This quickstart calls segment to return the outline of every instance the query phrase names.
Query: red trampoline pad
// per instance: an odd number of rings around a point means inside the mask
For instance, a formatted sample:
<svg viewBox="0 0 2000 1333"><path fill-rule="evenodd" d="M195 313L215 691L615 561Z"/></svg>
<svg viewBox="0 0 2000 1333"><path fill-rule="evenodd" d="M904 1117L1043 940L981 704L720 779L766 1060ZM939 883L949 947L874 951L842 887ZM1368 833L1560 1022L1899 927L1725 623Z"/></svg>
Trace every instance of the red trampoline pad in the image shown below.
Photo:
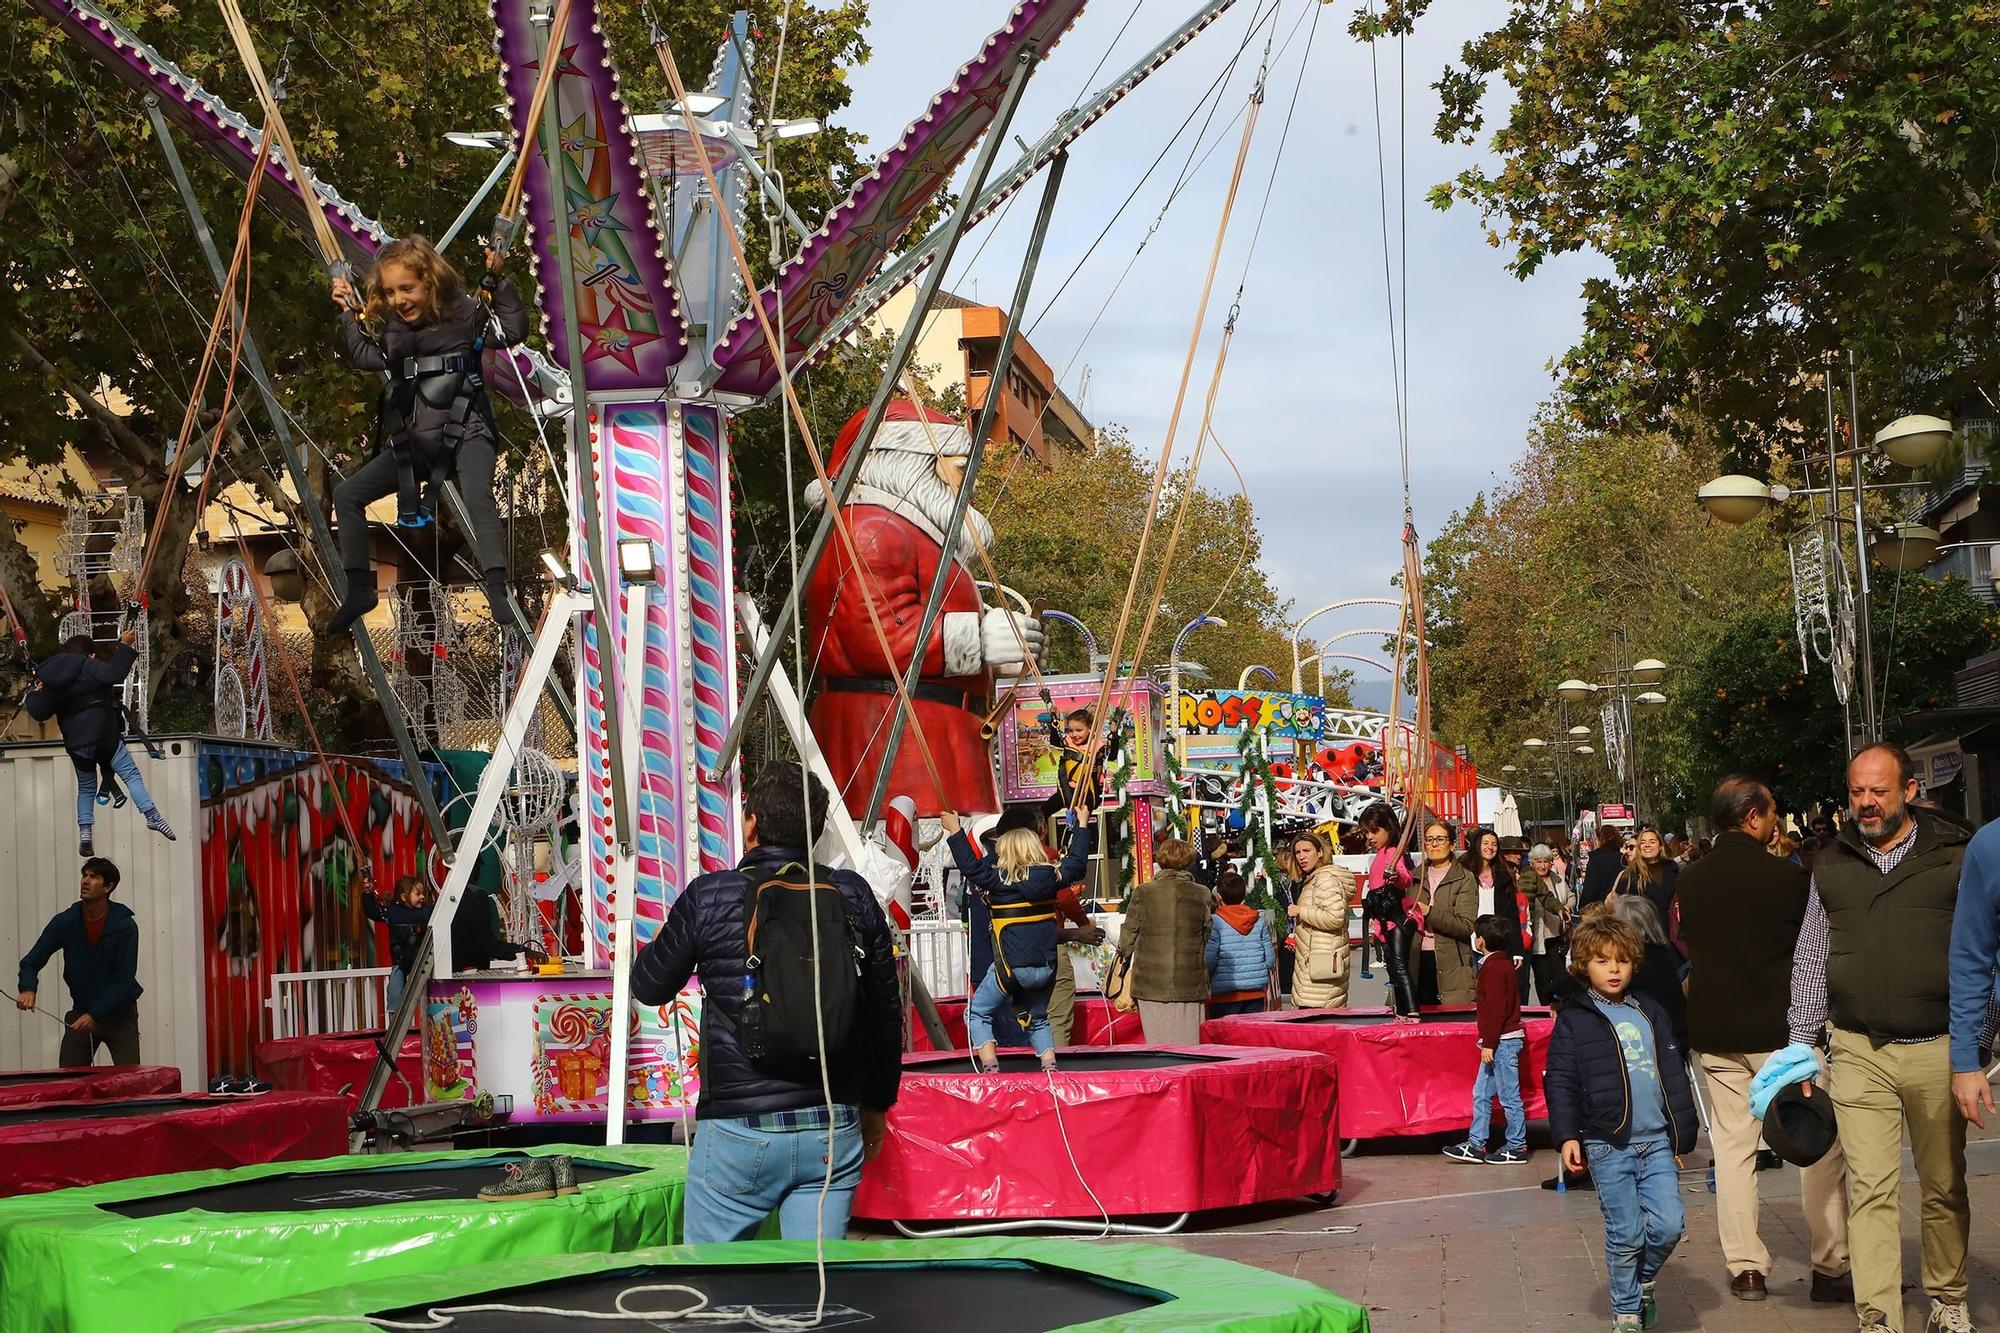
<svg viewBox="0 0 2000 1333"><path fill-rule="evenodd" d="M1425 1010L1418 1024L1396 1023L1390 1010L1294 1010L1209 1019L1200 1028L1203 1042L1242 1047L1273 1047L1321 1052L1338 1060L1340 1133L1353 1139L1464 1132L1470 1128L1472 1090L1479 1062L1475 1011L1468 1008ZM1547 1118L1542 1078L1553 1021L1547 1009L1523 1010L1527 1046L1520 1078L1524 1105L1529 1120Z"/></svg>
<svg viewBox="0 0 2000 1333"><path fill-rule="evenodd" d="M66 1102L179 1093L181 1082L180 1071L174 1067L134 1065L19 1071L0 1071L0 1109L51 1102Z"/></svg>
<svg viewBox="0 0 2000 1333"><path fill-rule="evenodd" d="M1000 1074L978 1074L965 1054L908 1054L883 1153L865 1168L854 1210L860 1216L909 1222L972 1219L1097 1217L1100 1203L1114 1217L1181 1213L1334 1192L1340 1186L1335 1061L1309 1052L1218 1046L1139 1046L1063 1050L1053 1082L1061 1119L1033 1054L1002 1052Z"/></svg>
<svg viewBox="0 0 2000 1333"><path fill-rule="evenodd" d="M260 1075L279 1090L342 1094L348 1098L350 1112L357 1110L377 1057L377 1043L383 1033L376 1030L331 1033L261 1042L255 1047L255 1061ZM420 1039L413 1033L406 1035L398 1051L397 1068L403 1077L390 1076L379 1106L385 1110L419 1104L423 1099L423 1065Z"/></svg>
<svg viewBox="0 0 2000 1333"><path fill-rule="evenodd" d="M1145 1041L1138 1012L1119 1013L1103 995L1080 994L1075 998L1071 1038L1074 1046L1138 1045ZM951 997L935 1000L940 1021L955 1050L967 1050L969 1046L965 1017L966 997ZM913 1009L910 1024L912 1051L927 1052L935 1049Z"/></svg>
<svg viewBox="0 0 2000 1333"><path fill-rule="evenodd" d="M148 1175L334 1156L347 1151L347 1099L333 1095L275 1092L244 1097L223 1097L201 1094L55 1103L0 1109L0 1196L34 1193Z"/></svg>

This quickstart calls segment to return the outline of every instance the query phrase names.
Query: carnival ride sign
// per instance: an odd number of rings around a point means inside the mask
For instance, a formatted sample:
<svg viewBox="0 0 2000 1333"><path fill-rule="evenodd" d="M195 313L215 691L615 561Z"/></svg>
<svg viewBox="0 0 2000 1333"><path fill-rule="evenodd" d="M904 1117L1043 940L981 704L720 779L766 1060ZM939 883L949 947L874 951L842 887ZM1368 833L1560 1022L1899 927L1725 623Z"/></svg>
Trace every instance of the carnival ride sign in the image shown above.
<svg viewBox="0 0 2000 1333"><path fill-rule="evenodd" d="M1056 792L1056 749L1049 743L1048 724L1081 707L1095 712L1102 683L1098 677L1081 675L1043 678L1054 703L1044 703L1035 687L1025 681L1003 719L999 735L1002 796L1005 802L1042 801ZM1127 729L1121 762L1127 766L1122 780L1113 775L1110 786L1128 796L1153 797L1167 793L1156 755L1161 693L1154 681L1140 677L1130 692L1114 687L1110 708L1125 711ZM1100 732L1106 719L1099 717L1095 720Z"/></svg>
<svg viewBox="0 0 2000 1333"><path fill-rule="evenodd" d="M1283 757L1314 749L1325 733L1327 704L1321 696L1262 691L1213 690L1183 691L1171 702L1185 761L1235 761L1241 733L1260 727L1267 728L1270 756Z"/></svg>

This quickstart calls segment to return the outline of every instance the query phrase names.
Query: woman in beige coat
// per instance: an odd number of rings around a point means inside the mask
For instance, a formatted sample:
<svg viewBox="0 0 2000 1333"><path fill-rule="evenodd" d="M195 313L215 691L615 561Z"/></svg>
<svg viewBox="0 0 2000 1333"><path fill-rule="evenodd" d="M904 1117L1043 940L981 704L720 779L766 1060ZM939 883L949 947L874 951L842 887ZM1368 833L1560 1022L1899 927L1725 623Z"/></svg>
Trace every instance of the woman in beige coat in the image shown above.
<svg viewBox="0 0 2000 1333"><path fill-rule="evenodd" d="M1302 881L1290 910L1296 944L1292 995L1294 1008L1345 1008L1348 1002L1350 970L1349 907L1355 896L1355 876L1332 862L1328 840L1315 829L1296 834L1291 846Z"/></svg>

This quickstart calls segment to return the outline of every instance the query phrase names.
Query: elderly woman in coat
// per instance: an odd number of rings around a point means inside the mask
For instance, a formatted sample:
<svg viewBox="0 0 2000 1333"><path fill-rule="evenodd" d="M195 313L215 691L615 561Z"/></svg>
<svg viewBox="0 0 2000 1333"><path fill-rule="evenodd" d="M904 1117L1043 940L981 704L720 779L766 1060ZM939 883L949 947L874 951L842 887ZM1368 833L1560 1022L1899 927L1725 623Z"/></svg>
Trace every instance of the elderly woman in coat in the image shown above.
<svg viewBox="0 0 2000 1333"><path fill-rule="evenodd" d="M1349 906L1356 896L1356 877L1333 862L1329 841L1315 829L1296 834L1291 844L1301 882L1290 911L1296 948L1292 995L1295 1008L1347 1007L1350 972Z"/></svg>
<svg viewBox="0 0 2000 1333"><path fill-rule="evenodd" d="M1196 858L1192 845L1178 838L1161 841L1155 852L1156 876L1133 890L1120 931L1118 953L1132 968L1132 993L1138 1004L1145 1041L1150 1044L1196 1045L1209 993L1206 946L1212 911L1210 891L1190 874Z"/></svg>

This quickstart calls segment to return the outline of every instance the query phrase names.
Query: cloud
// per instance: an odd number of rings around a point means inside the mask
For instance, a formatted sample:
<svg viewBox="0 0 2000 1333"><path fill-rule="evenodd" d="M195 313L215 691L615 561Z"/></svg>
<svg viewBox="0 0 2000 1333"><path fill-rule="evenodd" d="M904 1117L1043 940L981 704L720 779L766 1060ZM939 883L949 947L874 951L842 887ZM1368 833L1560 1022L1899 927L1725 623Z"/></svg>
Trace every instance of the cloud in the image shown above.
<svg viewBox="0 0 2000 1333"><path fill-rule="evenodd" d="M1340 598L1386 595L1399 562L1402 507L1369 50L1346 36L1344 9L1307 5L1322 12L1274 185L1271 168L1292 99L1306 32L1301 29L1274 64L1183 409L1179 453L1191 447L1222 323L1242 281L1241 314L1218 402L1215 429L1243 467L1265 536L1265 559L1282 593L1304 608ZM1254 8L1245 0L1090 130L1074 148L1029 312L1041 316L1030 337L1095 420L1125 424L1142 453L1157 452L1167 429L1240 130L1239 114L1263 43L1260 33L1219 97L1187 185L1162 217L1161 205L1190 155L1191 129L1086 260L1085 253L1186 115L1208 116L1202 93L1242 42ZM1394 299L1408 298L1410 461L1418 533L1427 536L1513 464L1536 409L1553 391L1547 367L1580 333L1579 282L1607 268L1595 255L1553 261L1525 285L1508 275L1471 208L1435 212L1423 199L1429 188L1481 160L1478 150L1438 143L1428 133L1439 108L1431 83L1464 42L1505 19L1500 0L1435 7L1407 46L1408 141L1397 138L1397 50L1378 53ZM873 0L870 36L875 59L851 76L855 99L845 119L883 150L1004 15L1007 5ZM1111 4L1090 9L1040 70L1011 132L1031 140L1073 100L1130 9ZM1011 290L1040 187L1034 184L1012 211L969 236L949 277L951 289L997 303ZM1156 41L1194 1L1144 6L1092 84L1102 84ZM1397 202L1397 158L1408 151L1407 211ZM1217 489L1235 484L1219 459L1203 475ZM1282 46L1300 14L1286 6L1277 38ZM1407 273L1394 259L1407 226Z"/></svg>

